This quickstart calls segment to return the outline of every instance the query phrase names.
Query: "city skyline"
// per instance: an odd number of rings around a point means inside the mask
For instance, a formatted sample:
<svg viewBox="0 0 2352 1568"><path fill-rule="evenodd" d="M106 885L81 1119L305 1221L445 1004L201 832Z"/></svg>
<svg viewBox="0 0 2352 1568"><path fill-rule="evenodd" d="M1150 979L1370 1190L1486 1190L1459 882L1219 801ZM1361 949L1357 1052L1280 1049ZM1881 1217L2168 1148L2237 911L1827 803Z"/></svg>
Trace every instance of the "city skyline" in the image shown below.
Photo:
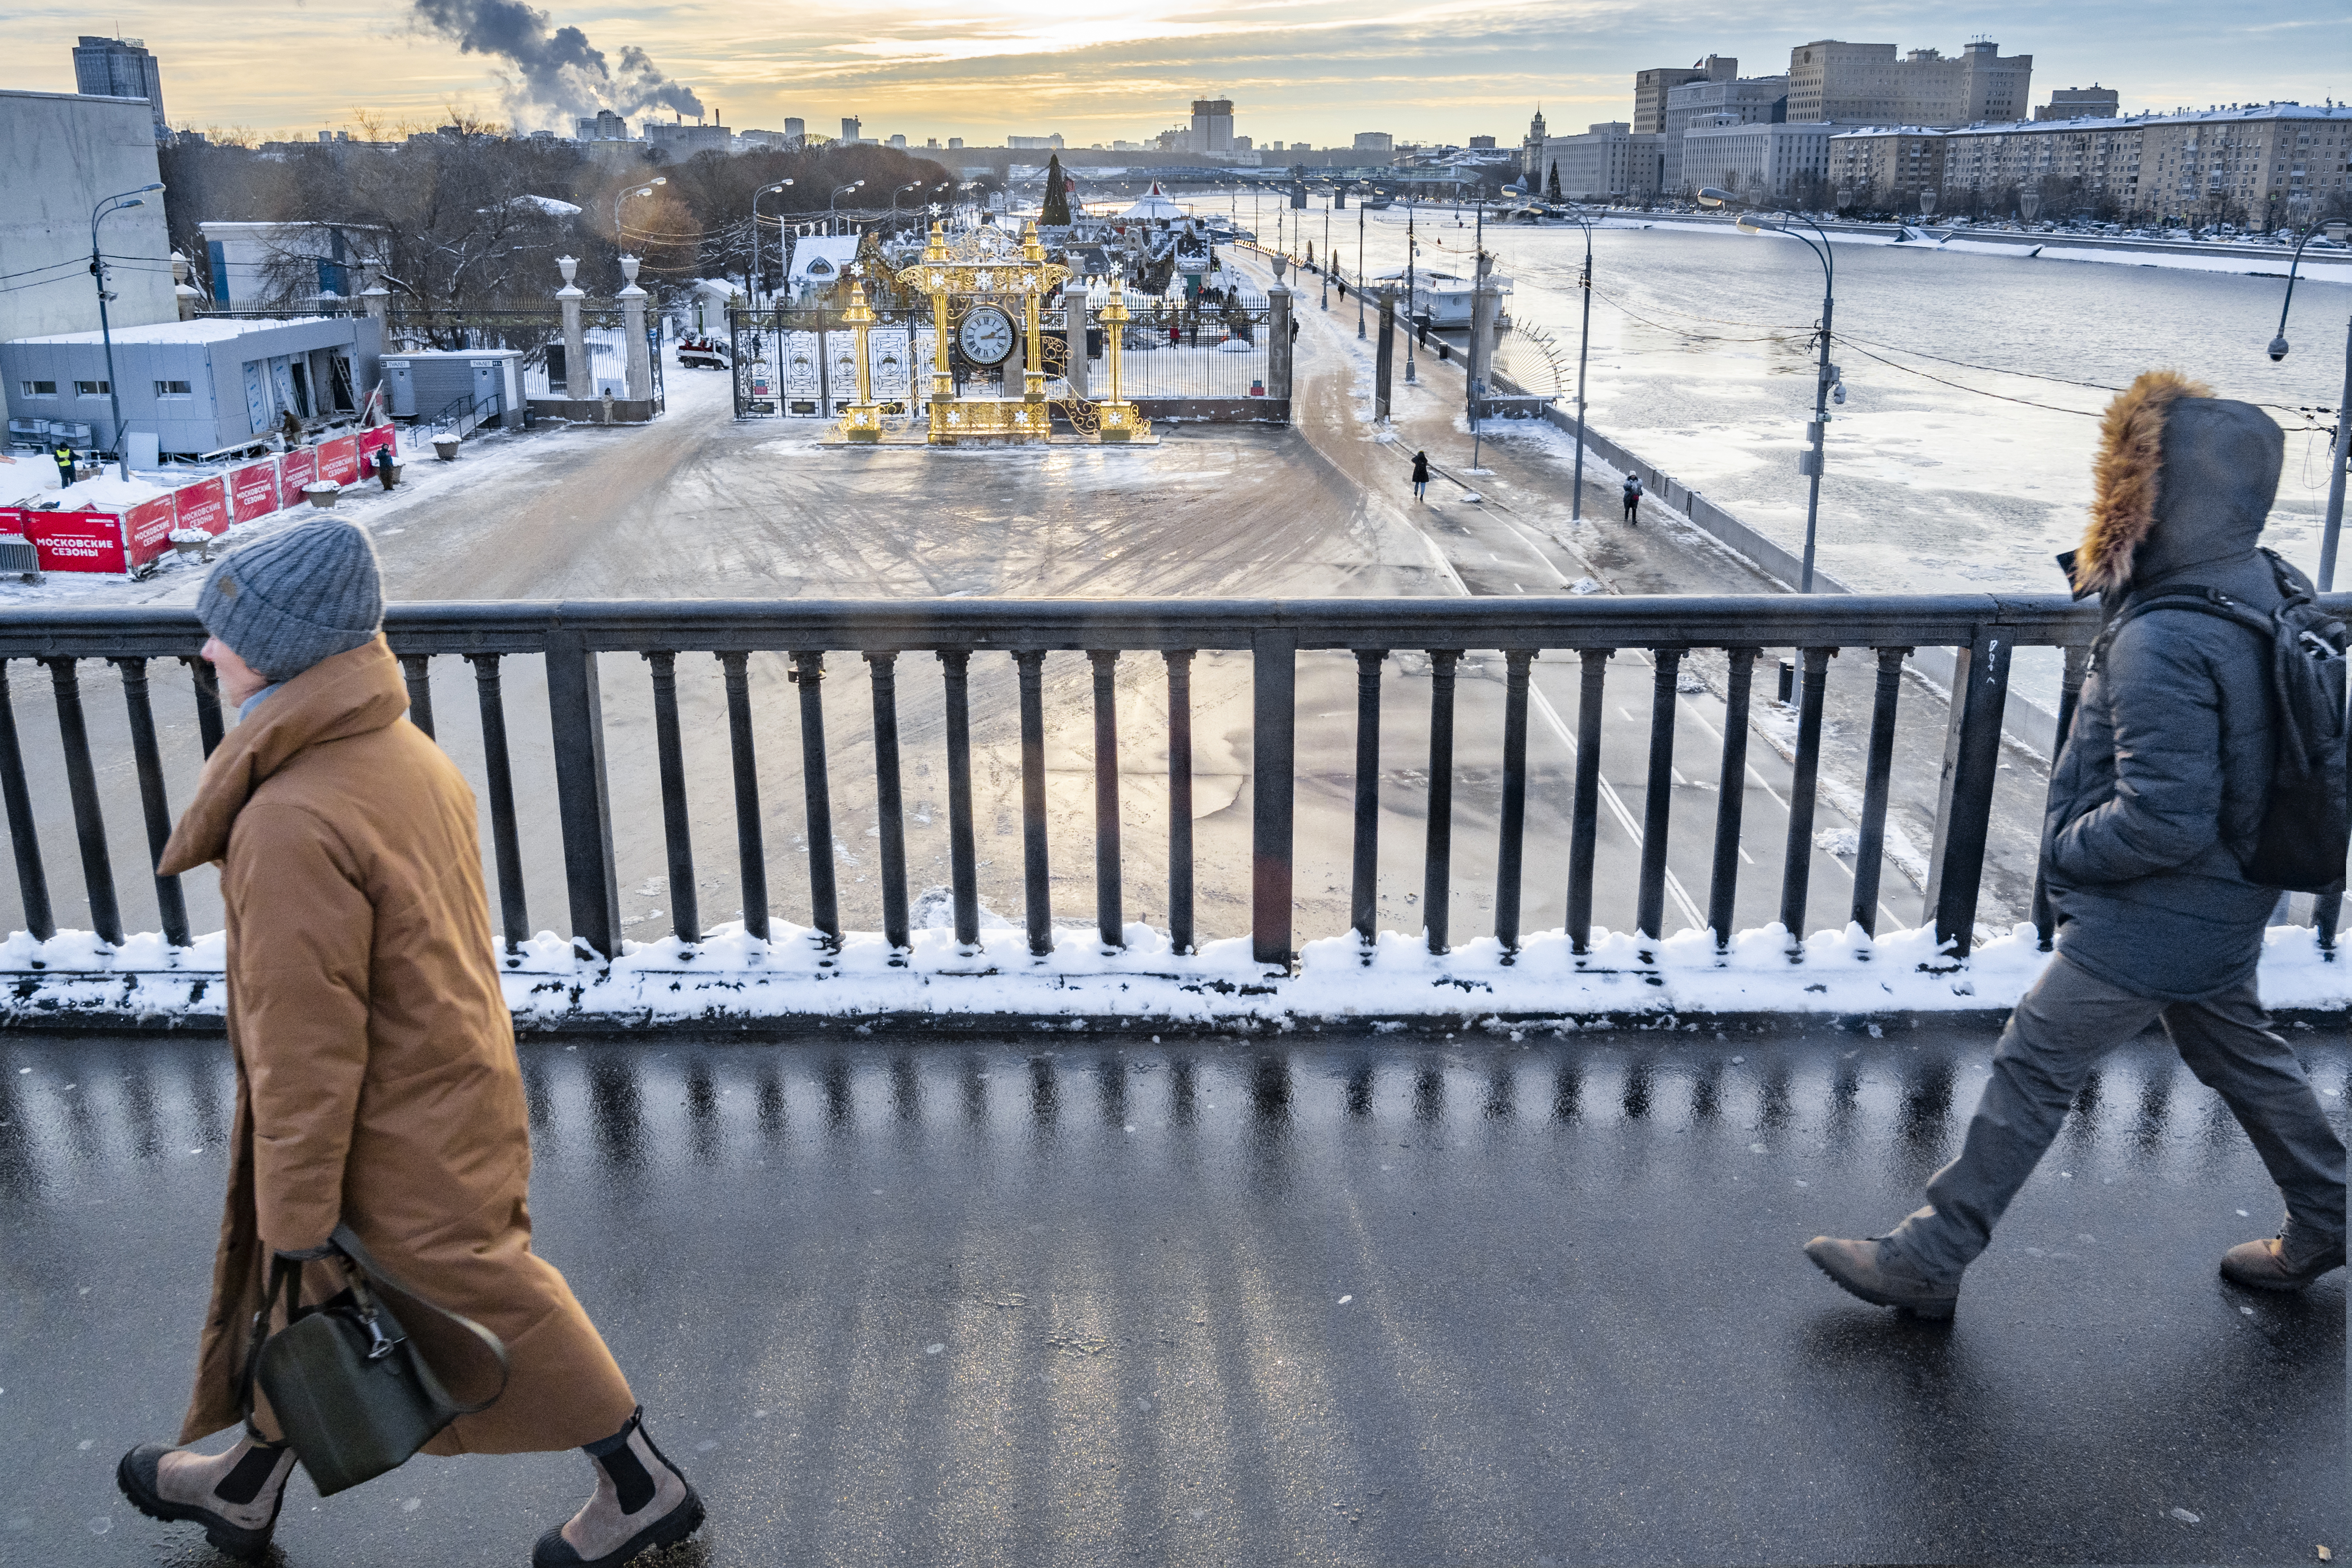
<svg viewBox="0 0 2352 1568"><path fill-rule="evenodd" d="M350 0L315 0L241 32L235 5L203 12L134 4L103 17L42 4L20 16L18 89L73 91L72 43L98 24L143 40L160 59L173 124L284 135L356 127L366 115L385 125L444 123L450 109L524 129L558 129L604 102L638 121L702 106L736 129L779 129L788 115L820 128L857 114L868 134L1003 145L1006 135L1059 132L1071 146L1142 140L1185 119L1191 98L1205 90L1236 101L1236 131L1255 140L1345 146L1357 132L1383 131L1407 141L1463 142L1478 134L1514 143L1538 103L1557 132L1632 116L1633 72L1714 53L1738 57L1748 75L1784 70L1788 48L1822 37L1954 51L1974 36L2034 57L2033 100L2095 80L2120 89L2125 113L2285 98L2314 103L2352 89L2342 52L2310 47L2336 20L2317 0L2274 8L2263 23L2211 35L2209 11L2177 4L2082 6L2062 15L2020 5L1960 15L1918 4L1827 9L1764 22L1704 5L1662 10L1587 0L1565 7L1454 0L1365 13L1317 0L1254 7L1214 1L1177 19L1076 20L1038 0L1001 0L985 9L876 11L820 4L797 12L801 33L779 39L727 7L691 3L527 8L508 0L425 0L392 16Z"/></svg>

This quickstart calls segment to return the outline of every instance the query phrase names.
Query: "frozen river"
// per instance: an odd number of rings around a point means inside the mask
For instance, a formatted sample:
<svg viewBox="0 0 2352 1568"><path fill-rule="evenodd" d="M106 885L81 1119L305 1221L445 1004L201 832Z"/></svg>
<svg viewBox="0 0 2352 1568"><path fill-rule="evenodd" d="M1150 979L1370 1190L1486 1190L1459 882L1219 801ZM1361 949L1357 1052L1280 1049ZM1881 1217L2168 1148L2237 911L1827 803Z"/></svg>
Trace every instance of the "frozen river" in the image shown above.
<svg viewBox="0 0 2352 1568"><path fill-rule="evenodd" d="M2087 500L2099 409L2140 370L2173 366L2212 384L2218 394L2270 405L2290 435L2270 541L2298 564L2315 567L2326 489L2326 438L2297 406L2334 406L2340 394L2352 285L2306 280L2297 286L2287 361L2273 365L2263 351L2277 325L2284 279L2116 263L2038 259L1842 240L1836 245L1838 349L1849 400L1832 414L1820 528L1822 569L1859 590L2059 589L2052 555L2077 542ZM1801 545L1806 495L1795 465L1812 393L1808 337L1820 310L1822 267L1794 240L1664 222L1598 230L1588 391L1591 423L1793 549ZM1514 318L1551 331L1574 358L1583 235L1574 228L1489 227L1499 270L1515 279ZM1422 265L1469 274L1475 234L1447 208L1423 206L1417 225ZM1391 207L1363 223L1365 263L1375 272L1404 263L1406 213ZM1332 213L1329 232L1343 268L1356 268L1358 214ZM1324 213L1293 215L1322 255ZM1265 204L1260 233L1274 239L1274 205Z"/></svg>

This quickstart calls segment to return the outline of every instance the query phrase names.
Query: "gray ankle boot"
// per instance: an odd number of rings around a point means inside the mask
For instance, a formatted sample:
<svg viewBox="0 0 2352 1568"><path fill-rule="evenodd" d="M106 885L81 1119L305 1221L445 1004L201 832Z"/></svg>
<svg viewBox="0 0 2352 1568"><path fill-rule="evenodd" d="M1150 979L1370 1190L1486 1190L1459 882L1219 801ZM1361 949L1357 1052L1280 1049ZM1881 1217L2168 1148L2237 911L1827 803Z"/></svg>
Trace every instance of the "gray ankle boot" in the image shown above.
<svg viewBox="0 0 2352 1568"><path fill-rule="evenodd" d="M596 1489L586 1505L566 1525L550 1531L535 1544L532 1568L615 1568L645 1552L671 1545L688 1538L702 1523L705 1510L698 1495L644 1432L640 1408L616 1435L584 1447L597 1471Z"/></svg>
<svg viewBox="0 0 2352 1568"><path fill-rule="evenodd" d="M223 1454L209 1456L159 1445L142 1445L124 1456L118 1468L118 1487L137 1510L158 1521L201 1522L213 1547L241 1561L258 1558L269 1543L295 1456L288 1447L257 1445L248 1434Z"/></svg>

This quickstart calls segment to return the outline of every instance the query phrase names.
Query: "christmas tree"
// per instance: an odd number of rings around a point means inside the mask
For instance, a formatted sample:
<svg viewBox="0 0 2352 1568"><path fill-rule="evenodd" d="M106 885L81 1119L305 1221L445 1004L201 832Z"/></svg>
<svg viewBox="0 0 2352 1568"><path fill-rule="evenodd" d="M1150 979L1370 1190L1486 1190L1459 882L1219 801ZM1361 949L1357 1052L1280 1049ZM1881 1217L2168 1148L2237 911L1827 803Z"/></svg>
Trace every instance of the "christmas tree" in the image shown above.
<svg viewBox="0 0 2352 1568"><path fill-rule="evenodd" d="M1046 178L1046 190L1039 220L1041 226L1068 226L1072 221L1066 187L1066 182L1058 161L1058 154L1050 156Z"/></svg>

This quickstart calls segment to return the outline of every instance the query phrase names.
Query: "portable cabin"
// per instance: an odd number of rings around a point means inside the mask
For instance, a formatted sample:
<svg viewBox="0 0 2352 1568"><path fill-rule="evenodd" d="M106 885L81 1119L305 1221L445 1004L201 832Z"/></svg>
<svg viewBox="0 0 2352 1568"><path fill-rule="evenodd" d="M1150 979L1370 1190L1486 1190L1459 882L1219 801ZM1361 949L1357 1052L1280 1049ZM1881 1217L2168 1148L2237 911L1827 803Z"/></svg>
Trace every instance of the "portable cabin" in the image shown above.
<svg viewBox="0 0 2352 1568"><path fill-rule="evenodd" d="M406 351L385 355L381 363L393 416L427 421L458 417L468 423L503 426L507 413L522 410L522 351L515 350ZM468 414L492 409L477 419Z"/></svg>

